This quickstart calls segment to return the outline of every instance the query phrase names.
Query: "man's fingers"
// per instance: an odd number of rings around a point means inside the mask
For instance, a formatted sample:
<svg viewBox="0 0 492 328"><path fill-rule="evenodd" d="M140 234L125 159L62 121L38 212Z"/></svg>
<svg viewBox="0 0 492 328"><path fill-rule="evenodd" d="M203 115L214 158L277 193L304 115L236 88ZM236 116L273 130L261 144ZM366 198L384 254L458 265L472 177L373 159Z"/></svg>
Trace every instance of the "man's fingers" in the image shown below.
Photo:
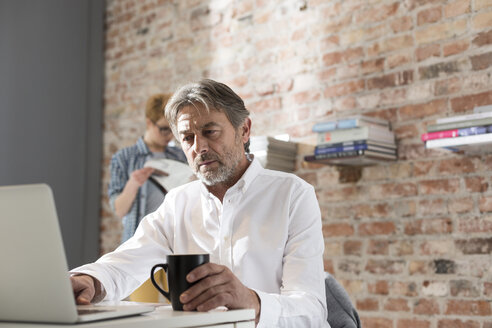
<svg viewBox="0 0 492 328"><path fill-rule="evenodd" d="M224 267L213 263L206 263L199 266L190 272L186 277L187 281L191 283L192 283L210 275L214 275L222 273L224 271Z"/></svg>
<svg viewBox="0 0 492 328"><path fill-rule="evenodd" d="M221 299L223 303L214 306L214 308L220 305L227 305L230 300L225 300L224 297L229 296L228 290L231 288L226 285L228 284L224 284L222 285L218 285L208 289L203 290L203 292L195 297L194 298L190 297L187 298L183 297L180 298L184 305L184 310L193 310L197 309L210 300L217 297L217 295L221 295ZM188 293L187 296L191 296Z"/></svg>
<svg viewBox="0 0 492 328"><path fill-rule="evenodd" d="M91 277L83 275L75 276L70 277L70 281L71 281L76 303L84 305L89 304L93 298L95 294L95 289L93 281Z"/></svg>
<svg viewBox="0 0 492 328"><path fill-rule="evenodd" d="M199 281L179 296L182 303L186 303L191 301L198 297L203 295L207 292L211 290L215 291L224 290L223 286L229 282L229 280L226 275L212 275L214 276L209 276Z"/></svg>

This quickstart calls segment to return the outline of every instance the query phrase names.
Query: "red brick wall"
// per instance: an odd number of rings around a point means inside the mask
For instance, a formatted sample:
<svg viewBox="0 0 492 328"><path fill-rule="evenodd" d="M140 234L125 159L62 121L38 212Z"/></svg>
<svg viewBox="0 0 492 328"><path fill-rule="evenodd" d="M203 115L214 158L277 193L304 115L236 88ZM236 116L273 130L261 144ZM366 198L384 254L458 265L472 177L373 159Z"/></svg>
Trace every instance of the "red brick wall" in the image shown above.
<svg viewBox="0 0 492 328"><path fill-rule="evenodd" d="M287 133L301 143L298 174L316 187L323 218L323 231L326 243L325 266L347 289L359 311L365 327L492 328L492 193L491 189L492 146L484 147L484 153L474 156L425 149L419 135L439 117L472 112L474 106L492 104L492 0L437 0L373 1L361 0L265 1L192 1L127 0L107 2L104 159L104 194L107 190L109 158L119 148L132 144L144 129L143 109L146 98L156 92L171 92L182 83L207 76L227 83L242 96L252 114L254 135ZM315 139L310 127L318 120L365 112L391 120L398 143L399 161L363 169L302 164L301 157L310 151ZM121 223L111 215L105 195L103 200L101 248L105 253L118 245Z"/></svg>

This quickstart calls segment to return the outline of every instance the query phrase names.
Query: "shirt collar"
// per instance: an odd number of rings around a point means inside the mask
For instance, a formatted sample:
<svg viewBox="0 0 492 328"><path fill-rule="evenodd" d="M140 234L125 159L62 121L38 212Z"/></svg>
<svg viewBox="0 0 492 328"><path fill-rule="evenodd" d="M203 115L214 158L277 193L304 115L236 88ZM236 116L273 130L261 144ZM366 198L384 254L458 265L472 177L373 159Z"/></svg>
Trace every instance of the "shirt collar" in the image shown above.
<svg viewBox="0 0 492 328"><path fill-rule="evenodd" d="M146 155L151 154L150 150L149 149L145 143L142 136L137 141L136 143L137 147L138 153L142 155Z"/></svg>

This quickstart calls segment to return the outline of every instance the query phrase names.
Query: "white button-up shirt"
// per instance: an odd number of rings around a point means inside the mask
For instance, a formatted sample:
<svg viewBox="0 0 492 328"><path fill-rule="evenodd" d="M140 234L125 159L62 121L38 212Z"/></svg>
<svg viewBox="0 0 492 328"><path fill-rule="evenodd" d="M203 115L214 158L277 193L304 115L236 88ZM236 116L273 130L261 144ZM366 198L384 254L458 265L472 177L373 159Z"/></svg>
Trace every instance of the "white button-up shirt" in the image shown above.
<svg viewBox="0 0 492 328"><path fill-rule="evenodd" d="M114 251L103 256L97 262L77 268L71 271L92 275L101 282L106 292L106 300L122 300L148 278L152 265L164 262L167 254L209 253L211 262L227 266L245 286L256 291L261 301L261 313L258 327L328 327L325 292L323 262L324 243L322 233L320 210L313 187L293 174L263 169L258 160L254 159L240 180L226 192L222 203L199 181L194 181L170 191L157 211L146 216L139 225L134 236Z"/></svg>

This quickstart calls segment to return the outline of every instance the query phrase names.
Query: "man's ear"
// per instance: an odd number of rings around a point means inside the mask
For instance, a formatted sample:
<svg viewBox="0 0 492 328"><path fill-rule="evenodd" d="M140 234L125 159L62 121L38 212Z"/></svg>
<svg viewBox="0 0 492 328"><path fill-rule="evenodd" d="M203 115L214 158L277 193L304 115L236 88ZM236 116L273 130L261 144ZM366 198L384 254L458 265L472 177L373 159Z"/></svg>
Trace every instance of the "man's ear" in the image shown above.
<svg viewBox="0 0 492 328"><path fill-rule="evenodd" d="M243 142L244 143L245 143L249 140L250 136L251 128L251 120L249 117L245 118L245 119L241 128L241 135Z"/></svg>

